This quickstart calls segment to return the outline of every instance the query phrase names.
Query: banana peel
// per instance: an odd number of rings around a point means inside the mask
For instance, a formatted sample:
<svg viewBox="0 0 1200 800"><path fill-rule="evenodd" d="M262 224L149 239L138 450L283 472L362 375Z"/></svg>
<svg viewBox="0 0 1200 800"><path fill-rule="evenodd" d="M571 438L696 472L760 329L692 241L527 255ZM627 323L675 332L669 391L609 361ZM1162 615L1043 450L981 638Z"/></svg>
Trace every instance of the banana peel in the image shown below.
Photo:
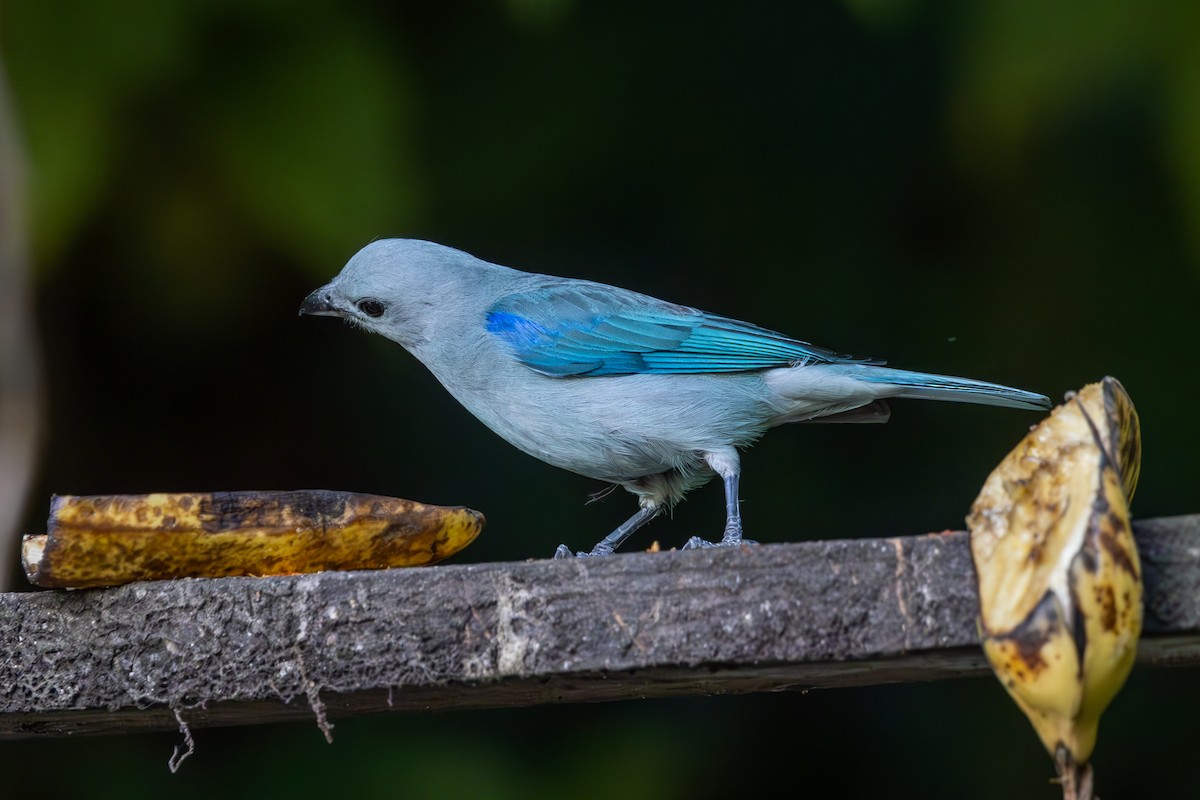
<svg viewBox="0 0 1200 800"><path fill-rule="evenodd" d="M1128 507L1139 477L1141 452L1139 419L1130 397L1117 379L1107 377L1076 392L1032 430L988 477L967 518L980 601L979 625L984 652L999 680L1029 720L1060 770L1085 765L1093 752L1101 714L1121 688L1132 667L1142 626L1142 574ZM1073 769L1063 784L1079 777ZM1090 767L1085 777L1090 795Z"/></svg>
<svg viewBox="0 0 1200 800"><path fill-rule="evenodd" d="M283 492L175 493L95 496L53 496L46 534L24 536L22 551L25 574L34 585L56 588L111 586L135 581L193 577L264 576L322 571L416 566L435 563L462 550L480 534L485 521L482 514L469 508L428 505L404 499L357 493L316 490Z"/></svg>

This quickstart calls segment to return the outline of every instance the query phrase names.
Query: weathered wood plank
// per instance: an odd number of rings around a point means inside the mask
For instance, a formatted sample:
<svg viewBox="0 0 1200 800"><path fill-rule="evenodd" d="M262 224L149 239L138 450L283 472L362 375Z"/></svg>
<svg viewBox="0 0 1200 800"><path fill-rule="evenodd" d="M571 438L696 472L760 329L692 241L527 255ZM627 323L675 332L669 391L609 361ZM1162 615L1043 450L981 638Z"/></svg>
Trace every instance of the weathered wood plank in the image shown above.
<svg viewBox="0 0 1200 800"><path fill-rule="evenodd" d="M910 537L768 545L738 549L618 555L607 559L547 560L263 578L196 579L142 583L101 590L27 592L0 595L0 738L167 729L180 726L237 725L353 714L845 686L986 674L975 631L977 603L965 532ZM1142 521L1136 525L1146 578L1146 625L1140 655L1143 664L1200 664L1200 515Z"/></svg>

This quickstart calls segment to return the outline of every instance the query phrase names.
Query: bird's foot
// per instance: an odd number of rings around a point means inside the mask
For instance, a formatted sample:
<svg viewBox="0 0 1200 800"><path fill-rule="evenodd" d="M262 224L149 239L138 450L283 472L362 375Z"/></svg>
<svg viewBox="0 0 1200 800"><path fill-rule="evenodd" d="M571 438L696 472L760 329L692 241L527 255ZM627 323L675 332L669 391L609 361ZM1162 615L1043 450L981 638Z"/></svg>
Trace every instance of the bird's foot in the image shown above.
<svg viewBox="0 0 1200 800"><path fill-rule="evenodd" d="M613 548L609 547L605 548L598 544L591 552L583 551L573 552L564 544L560 544L553 555L554 560L563 559L593 557L604 557L612 554Z"/></svg>
<svg viewBox="0 0 1200 800"><path fill-rule="evenodd" d="M696 536L691 537L683 546L682 550L705 549L716 547L734 547L744 545L757 545L758 541L744 539L741 530L733 530L727 529L719 542L711 542Z"/></svg>

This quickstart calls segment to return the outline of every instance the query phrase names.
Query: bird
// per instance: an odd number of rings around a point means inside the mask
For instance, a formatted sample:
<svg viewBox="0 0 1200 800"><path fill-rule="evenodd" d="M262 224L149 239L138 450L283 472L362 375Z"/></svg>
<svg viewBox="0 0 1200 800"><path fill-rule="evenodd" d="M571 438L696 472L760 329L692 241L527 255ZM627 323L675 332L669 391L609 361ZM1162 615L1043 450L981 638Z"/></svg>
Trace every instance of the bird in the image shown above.
<svg viewBox="0 0 1200 800"><path fill-rule="evenodd" d="M843 354L756 325L599 282L522 271L489 262L452 247L421 239L385 238L362 246L331 281L308 294L299 309L301 315L334 316L399 344L424 365L462 406L512 446L553 466L624 488L636 496L639 509L587 552L558 546L555 558L610 556L629 536L682 499L687 492L719 476L725 491L725 526L718 541L691 536L683 550L756 543L744 536L739 494L742 452L773 427L798 421L886 422L891 398L930 399L1039 410L1052 407L1045 395L978 380L888 368L883 361Z"/></svg>

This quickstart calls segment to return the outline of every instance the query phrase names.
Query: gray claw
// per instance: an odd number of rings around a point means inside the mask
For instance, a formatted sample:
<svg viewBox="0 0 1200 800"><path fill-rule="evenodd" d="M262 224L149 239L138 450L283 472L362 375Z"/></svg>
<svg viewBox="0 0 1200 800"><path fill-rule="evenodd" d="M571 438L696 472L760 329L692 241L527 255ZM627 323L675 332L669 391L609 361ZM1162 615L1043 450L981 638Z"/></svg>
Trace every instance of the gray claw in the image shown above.
<svg viewBox="0 0 1200 800"><path fill-rule="evenodd" d="M553 558L558 559L601 557L607 556L612 554L611 548L605 550L599 546L591 552L579 551L574 553L564 544L558 547L555 552Z"/></svg>
<svg viewBox="0 0 1200 800"><path fill-rule="evenodd" d="M716 547L734 547L744 545L758 545L757 541L740 538L724 538L719 542L711 542L703 539L697 536L693 536L685 543L681 549L685 550L698 549L706 549Z"/></svg>

